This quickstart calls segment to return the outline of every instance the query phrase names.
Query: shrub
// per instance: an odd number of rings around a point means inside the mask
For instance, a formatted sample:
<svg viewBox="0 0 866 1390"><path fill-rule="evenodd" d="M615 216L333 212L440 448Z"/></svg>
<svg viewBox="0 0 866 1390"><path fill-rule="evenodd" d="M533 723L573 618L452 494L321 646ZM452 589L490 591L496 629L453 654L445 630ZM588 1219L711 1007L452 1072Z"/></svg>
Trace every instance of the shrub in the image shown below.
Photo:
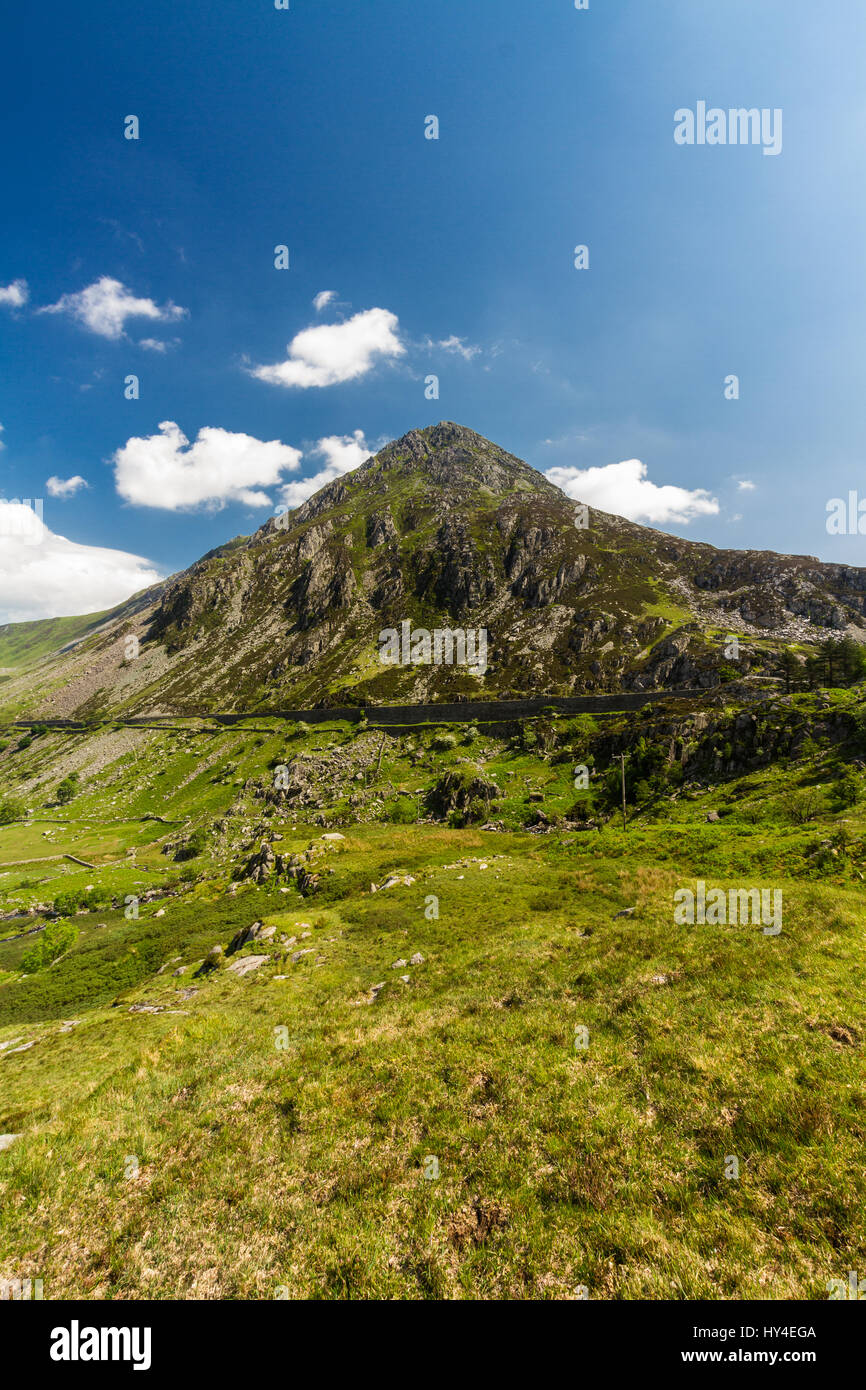
<svg viewBox="0 0 866 1390"><path fill-rule="evenodd" d="M78 928L74 923L67 921L56 921L48 924L36 944L25 953L21 960L21 969L28 974L35 973L49 965L72 948L78 938Z"/></svg>
<svg viewBox="0 0 866 1390"><path fill-rule="evenodd" d="M860 779L854 771L848 768L835 784L834 791L839 803L844 807L851 807L857 804L862 798L862 787Z"/></svg>
<svg viewBox="0 0 866 1390"><path fill-rule="evenodd" d="M59 915L64 916L74 913L80 908L91 910L109 901L105 890L98 888L87 889L79 888L73 888L59 892L53 901L53 910Z"/></svg>
<svg viewBox="0 0 866 1390"><path fill-rule="evenodd" d="M457 740L455 735L451 733L439 733L434 739L432 745L433 749L437 751L449 751L457 747Z"/></svg>
<svg viewBox="0 0 866 1390"><path fill-rule="evenodd" d="M786 792L781 799L782 810L786 817L794 824L805 824L817 818L825 808L825 798L818 788L810 787L799 790L793 789Z"/></svg>
<svg viewBox="0 0 866 1390"><path fill-rule="evenodd" d="M18 798L7 796L0 799L0 825L8 825L25 818L25 808L23 802Z"/></svg>
<svg viewBox="0 0 866 1390"><path fill-rule="evenodd" d="M381 820L386 823L405 825L417 823L419 813L418 805L413 798L405 797L396 797L389 800L382 809Z"/></svg>
<svg viewBox="0 0 866 1390"><path fill-rule="evenodd" d="M55 800L58 805L65 805L72 801L78 790L78 773L71 773L59 783L55 795Z"/></svg>

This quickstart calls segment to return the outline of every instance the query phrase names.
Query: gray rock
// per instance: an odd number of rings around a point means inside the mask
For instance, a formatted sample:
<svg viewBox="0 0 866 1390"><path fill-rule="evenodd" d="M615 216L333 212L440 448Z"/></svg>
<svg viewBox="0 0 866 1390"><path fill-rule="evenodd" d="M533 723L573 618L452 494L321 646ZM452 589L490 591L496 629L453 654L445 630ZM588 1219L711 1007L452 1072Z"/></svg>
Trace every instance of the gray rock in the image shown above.
<svg viewBox="0 0 866 1390"><path fill-rule="evenodd" d="M227 950L227 955L231 955L235 954L247 944L256 939L262 934L262 929L263 925L261 921L256 921L248 927L240 929L232 939Z"/></svg>
<svg viewBox="0 0 866 1390"><path fill-rule="evenodd" d="M251 955L232 962L227 966L227 970L230 971L240 977L244 977L258 969L269 960L269 956L257 956Z"/></svg>
<svg viewBox="0 0 866 1390"><path fill-rule="evenodd" d="M210 951L205 959L199 968L195 973L194 978L210 973L223 964L224 956L223 946L219 945L215 945Z"/></svg>
<svg viewBox="0 0 866 1390"><path fill-rule="evenodd" d="M0 1152L1 1152L11 1147L15 1140L21 1137L21 1134L8 1133L6 1134L0 1134Z"/></svg>

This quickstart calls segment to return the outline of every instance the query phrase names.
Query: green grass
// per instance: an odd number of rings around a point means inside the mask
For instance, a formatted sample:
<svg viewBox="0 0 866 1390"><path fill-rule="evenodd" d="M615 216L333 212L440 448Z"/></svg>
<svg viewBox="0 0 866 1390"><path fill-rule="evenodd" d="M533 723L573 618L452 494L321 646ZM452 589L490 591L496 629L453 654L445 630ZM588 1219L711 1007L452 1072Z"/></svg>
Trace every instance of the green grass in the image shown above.
<svg viewBox="0 0 866 1390"><path fill-rule="evenodd" d="M0 1056L0 1130L22 1136L0 1158L0 1277L43 1277L47 1298L571 1298L582 1284L593 1299L814 1299L866 1258L862 1001L866 960L863 805L837 810L828 796L817 822L792 824L785 808L790 786L831 785L852 751L828 742L807 758L753 765L632 807L626 834L613 818L599 830L529 835L522 826L536 804L554 819L573 805L572 766L591 747L600 761L620 737L662 738L662 723L624 719L564 722L547 757L482 731L470 747L434 752L435 729L389 738L377 776L378 736L335 726L290 739L284 729L142 734L135 761L120 751L65 809L60 844L87 848L96 870L17 862L44 843L43 822L0 828L0 892L8 908L95 882L117 905L76 916L78 944L54 964L22 979L20 961L34 938L0 941L0 1041L33 1047ZM467 758L500 786L501 833L384 821L401 798L425 814L426 789ZM754 926L675 925L672 895L699 877L712 886L781 888L784 930L771 938ZM229 882L260 822L281 835L281 853L314 848L322 889L305 900L285 881L260 888ZM315 784L322 807L273 809L256 792L269 785L271 759L320 755ZM193 980L196 963L257 919L276 932L242 951L268 960L244 979L223 968ZM226 825L183 878L161 843L218 816ZM64 752L105 746L52 736L27 750L26 777L63 770ZM173 888L127 920L122 897L147 887ZM348 759L344 785L328 782L327 767L337 755ZM392 872L415 882L371 893ZM588 1048L576 1051L577 1028L588 1029ZM732 1156L739 1160L739 1180L724 1176ZM335 821L344 840L320 839ZM43 919L16 918L18 932Z"/></svg>
<svg viewBox="0 0 866 1390"><path fill-rule="evenodd" d="M85 636L109 616L111 609L79 617L57 618L9 624L0 627L0 668L25 668L56 652L69 643Z"/></svg>

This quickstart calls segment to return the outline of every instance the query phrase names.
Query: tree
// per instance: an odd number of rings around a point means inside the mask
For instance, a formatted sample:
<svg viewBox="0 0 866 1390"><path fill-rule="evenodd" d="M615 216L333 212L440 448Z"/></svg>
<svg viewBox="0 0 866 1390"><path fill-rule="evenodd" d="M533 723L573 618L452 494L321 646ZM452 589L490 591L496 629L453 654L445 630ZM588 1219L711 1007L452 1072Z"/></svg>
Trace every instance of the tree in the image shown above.
<svg viewBox="0 0 866 1390"><path fill-rule="evenodd" d="M25 809L23 804L18 798L7 796L0 799L0 825L8 825L25 818Z"/></svg>
<svg viewBox="0 0 866 1390"><path fill-rule="evenodd" d="M834 686L834 669L838 670L838 662L839 644L836 638L827 638L819 644L818 649L819 658L826 673L826 682L828 686Z"/></svg>
<svg viewBox="0 0 866 1390"><path fill-rule="evenodd" d="M47 925L36 944L25 953L21 960L21 969L29 974L44 968L73 947L78 937L78 928L74 923L67 921L56 921Z"/></svg>
<svg viewBox="0 0 866 1390"><path fill-rule="evenodd" d="M845 677L850 681L856 681L863 678L866 673L866 649L859 643L850 637L846 636L838 644L838 654Z"/></svg>
<svg viewBox="0 0 866 1390"><path fill-rule="evenodd" d="M72 801L78 790L78 773L72 773L62 780L57 787L55 795L55 800L58 805L65 805Z"/></svg>
<svg viewBox="0 0 866 1390"><path fill-rule="evenodd" d="M790 692L795 682L802 677L802 665L790 648L785 648L781 656L781 667L785 682L786 694Z"/></svg>

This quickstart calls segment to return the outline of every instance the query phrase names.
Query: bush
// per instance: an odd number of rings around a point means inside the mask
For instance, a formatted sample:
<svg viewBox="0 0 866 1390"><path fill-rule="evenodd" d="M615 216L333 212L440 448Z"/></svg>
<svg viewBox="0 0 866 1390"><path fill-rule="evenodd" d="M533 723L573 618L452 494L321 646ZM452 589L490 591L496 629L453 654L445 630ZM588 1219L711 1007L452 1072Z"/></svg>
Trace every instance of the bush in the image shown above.
<svg viewBox="0 0 866 1390"><path fill-rule="evenodd" d="M862 798L862 785L860 779L854 771L848 768L835 784L834 792L841 806L846 808L855 806Z"/></svg>
<svg viewBox="0 0 866 1390"><path fill-rule="evenodd" d="M0 825L8 825L25 818L25 808L23 802L18 798L7 796L0 799Z"/></svg>
<svg viewBox="0 0 866 1390"><path fill-rule="evenodd" d="M58 915L64 916L72 914L82 907L91 910L108 902L107 892L99 888L88 889L74 888L62 891L54 898L53 909Z"/></svg>
<svg viewBox="0 0 866 1390"><path fill-rule="evenodd" d="M55 800L58 805L65 805L72 801L78 790L78 773L71 773L59 783L55 795Z"/></svg>
<svg viewBox="0 0 866 1390"><path fill-rule="evenodd" d="M455 735L451 733L442 733L437 735L433 740L432 746L435 751L450 751L457 747L457 740Z"/></svg>
<svg viewBox="0 0 866 1390"><path fill-rule="evenodd" d="M74 923L67 921L56 921L48 924L36 944L25 953L21 960L21 970L28 974L35 973L49 965L72 948L78 939L78 928Z"/></svg>
<svg viewBox="0 0 866 1390"><path fill-rule="evenodd" d="M817 818L826 808L823 794L818 788L810 787L799 790L793 789L783 795L780 802L784 815L794 824L805 824Z"/></svg>
<svg viewBox="0 0 866 1390"><path fill-rule="evenodd" d="M386 823L402 825L416 824L419 814L419 807L413 798L405 797L397 797L388 801L383 808L381 815L381 820Z"/></svg>

